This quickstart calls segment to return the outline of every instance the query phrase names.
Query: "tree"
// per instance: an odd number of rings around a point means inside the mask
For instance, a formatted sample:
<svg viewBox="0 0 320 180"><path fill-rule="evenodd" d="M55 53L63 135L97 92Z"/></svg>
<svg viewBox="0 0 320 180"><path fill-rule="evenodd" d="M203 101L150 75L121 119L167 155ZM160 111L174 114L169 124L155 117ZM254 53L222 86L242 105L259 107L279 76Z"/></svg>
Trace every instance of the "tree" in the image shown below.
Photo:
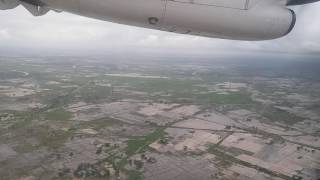
<svg viewBox="0 0 320 180"><path fill-rule="evenodd" d="M141 169L143 167L144 163L142 161L138 160L134 160L134 163L137 169Z"/></svg>
<svg viewBox="0 0 320 180"><path fill-rule="evenodd" d="M185 151L189 150L188 149L187 145L186 147L185 145L183 149L185 150L183 151Z"/></svg>

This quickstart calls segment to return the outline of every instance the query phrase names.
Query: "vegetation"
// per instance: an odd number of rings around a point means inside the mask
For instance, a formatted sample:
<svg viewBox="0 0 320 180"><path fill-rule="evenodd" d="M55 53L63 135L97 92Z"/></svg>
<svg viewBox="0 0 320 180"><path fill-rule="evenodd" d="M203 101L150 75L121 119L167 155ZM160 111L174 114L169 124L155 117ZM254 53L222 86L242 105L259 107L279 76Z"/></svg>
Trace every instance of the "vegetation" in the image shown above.
<svg viewBox="0 0 320 180"><path fill-rule="evenodd" d="M110 174L110 173L105 167L97 165L98 164L82 163L81 163L73 173L74 176L78 178L87 178L85 179L94 178L105 178L109 176Z"/></svg>
<svg viewBox="0 0 320 180"><path fill-rule="evenodd" d="M127 176L127 180L141 180L142 178L142 173L140 171L132 170L128 170L130 171L126 171Z"/></svg>
<svg viewBox="0 0 320 180"><path fill-rule="evenodd" d="M39 149L39 146L30 144L31 143L22 143L20 144L14 148L15 151L19 153L28 153L33 152Z"/></svg>
<svg viewBox="0 0 320 180"><path fill-rule="evenodd" d="M233 156L237 156L243 154L249 155L250 156L254 155L254 153L241 149L234 147L225 147L220 145L220 146L215 147L211 146L210 145L209 152L210 150L210 149L215 148L219 149L221 151L229 154Z"/></svg>
<svg viewBox="0 0 320 180"><path fill-rule="evenodd" d="M74 94L80 97L83 101L88 102L95 102L100 101L104 99L112 97L111 96L112 87L104 86L95 85L94 83L90 83L86 86L82 87L76 92Z"/></svg>
<svg viewBox="0 0 320 180"><path fill-rule="evenodd" d="M304 120L304 118L302 118L291 113L287 112L287 111L276 108L270 107L265 107L262 109L260 109L262 116L263 116L274 122L281 122L290 125L294 124L298 122L300 122Z"/></svg>
<svg viewBox="0 0 320 180"><path fill-rule="evenodd" d="M225 94L221 94L217 93L214 92L214 93L201 94L197 96L198 101L199 101L206 104L206 103L217 104L253 104L254 102L250 96L250 95L244 92L229 92Z"/></svg>
<svg viewBox="0 0 320 180"><path fill-rule="evenodd" d="M72 116L71 113L62 108L59 108L48 112L45 114L45 118L48 120L63 121L69 120Z"/></svg>
<svg viewBox="0 0 320 180"><path fill-rule="evenodd" d="M61 147L69 138L72 134L72 132L68 131L68 132L61 130L54 130L52 129L48 126L40 126L32 129L32 131L30 131L30 136L35 137L37 137L37 141L38 140L40 145L43 146L45 146L54 149Z"/></svg>
<svg viewBox="0 0 320 180"><path fill-rule="evenodd" d="M144 137L130 140L127 143L127 147L125 151L128 156L130 156L136 153L141 152L150 144L154 142L164 136L165 134L164 129L166 129L162 127L155 130L155 131Z"/></svg>
<svg viewBox="0 0 320 180"><path fill-rule="evenodd" d="M98 130L115 125L121 125L122 123L122 122L116 119L115 119L108 117L104 117L106 118L102 118L90 121L81 122L81 123L76 126L79 128L88 128L88 127L92 128L96 130Z"/></svg>
<svg viewBox="0 0 320 180"><path fill-rule="evenodd" d="M165 135L165 127L162 127L155 130L155 131L144 137L140 138L132 139L127 142L127 146L125 150L126 156L127 157L121 158L120 157L120 161L115 165L115 169L124 171L128 175L128 179L137 180L141 179L140 176L141 176L141 172L137 171L133 171L125 169L124 170L124 166L128 163L128 159L132 156L138 153L140 153L146 150L150 144L156 141Z"/></svg>
<svg viewBox="0 0 320 180"><path fill-rule="evenodd" d="M217 145L210 145L208 149L208 152L213 154L225 161L228 161L224 163L226 164L230 164L227 162L239 164L250 168L253 168L261 172L263 172L272 176L273 176L288 180L291 180L292 178L286 175L275 172L265 168L258 165L255 165L245 161L239 159L231 155L230 155L222 150L219 149Z"/></svg>

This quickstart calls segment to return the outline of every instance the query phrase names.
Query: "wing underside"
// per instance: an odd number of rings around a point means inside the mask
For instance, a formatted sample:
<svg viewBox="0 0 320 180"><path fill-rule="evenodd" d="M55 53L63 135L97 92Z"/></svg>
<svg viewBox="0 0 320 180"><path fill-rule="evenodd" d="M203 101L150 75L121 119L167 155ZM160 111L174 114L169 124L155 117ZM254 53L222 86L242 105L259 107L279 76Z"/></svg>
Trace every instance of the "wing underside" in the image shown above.
<svg viewBox="0 0 320 180"><path fill-rule="evenodd" d="M300 5L304 4L313 3L319 1L320 1L320 0L289 0L287 5Z"/></svg>
<svg viewBox="0 0 320 180"><path fill-rule="evenodd" d="M45 6L45 5L42 1L38 0L0 0L0 10L4 10L11 9L15 8L20 5L24 6L32 15L36 16L40 16L45 14L49 11L52 10ZM320 0L287 0L287 4L288 6L295 5L299 5L317 2L318 1L320 1ZM250 0L246 0L247 2ZM232 4L230 5L235 5L233 4ZM184 1L186 0L182 0Z"/></svg>

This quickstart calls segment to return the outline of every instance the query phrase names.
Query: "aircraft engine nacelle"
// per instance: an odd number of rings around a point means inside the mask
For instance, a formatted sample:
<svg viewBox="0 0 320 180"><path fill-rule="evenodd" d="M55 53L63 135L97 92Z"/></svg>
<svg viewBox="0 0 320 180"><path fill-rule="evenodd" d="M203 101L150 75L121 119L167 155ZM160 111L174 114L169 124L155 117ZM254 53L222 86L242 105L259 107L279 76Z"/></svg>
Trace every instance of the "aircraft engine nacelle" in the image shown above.
<svg viewBox="0 0 320 180"><path fill-rule="evenodd" d="M287 35L293 28L296 21L296 17L294 11L274 3L270 3L270 0L265 1L263 0L254 0L249 1L245 0L200 0L198 1L207 4L182 4L174 0L167 4L165 16L162 26L167 29L168 27L170 31L177 31L183 33L187 33L205 36L229 39L244 40L265 40L277 38ZM211 4L207 5L209 1Z"/></svg>
<svg viewBox="0 0 320 180"><path fill-rule="evenodd" d="M17 0L0 0L0 10L3 10L12 9L18 6L19 5L19 1Z"/></svg>
<svg viewBox="0 0 320 180"><path fill-rule="evenodd" d="M190 34L228 39L247 40L267 40L281 37L289 33L293 28L296 20L295 13L291 10L286 8L285 4L286 0L89 0L40 0L49 7L58 10L66 11L84 16L125 24L179 33Z"/></svg>

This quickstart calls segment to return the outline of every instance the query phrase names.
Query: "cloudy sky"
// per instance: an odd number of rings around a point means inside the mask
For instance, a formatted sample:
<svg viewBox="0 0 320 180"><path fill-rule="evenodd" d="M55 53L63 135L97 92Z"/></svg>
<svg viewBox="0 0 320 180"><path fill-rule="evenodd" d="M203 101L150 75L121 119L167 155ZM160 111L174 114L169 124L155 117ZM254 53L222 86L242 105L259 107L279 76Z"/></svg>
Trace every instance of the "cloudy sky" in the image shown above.
<svg viewBox="0 0 320 180"><path fill-rule="evenodd" d="M187 51L200 52L204 51L213 52L269 52L292 53L320 53L320 3L316 3L310 5L294 8L297 14L298 18L296 26L292 33L286 37L275 40L258 42L253 42L237 41L214 39L169 33L122 25L86 18L66 13L59 13L51 12L44 16L40 17L34 17L27 12L24 8L20 7L13 10L5 11L0 11L0 49L27 49L25 48L40 49L89 50L102 51L108 49L116 49L120 50L127 49L135 49L139 50L150 49L158 49L170 51Z"/></svg>

